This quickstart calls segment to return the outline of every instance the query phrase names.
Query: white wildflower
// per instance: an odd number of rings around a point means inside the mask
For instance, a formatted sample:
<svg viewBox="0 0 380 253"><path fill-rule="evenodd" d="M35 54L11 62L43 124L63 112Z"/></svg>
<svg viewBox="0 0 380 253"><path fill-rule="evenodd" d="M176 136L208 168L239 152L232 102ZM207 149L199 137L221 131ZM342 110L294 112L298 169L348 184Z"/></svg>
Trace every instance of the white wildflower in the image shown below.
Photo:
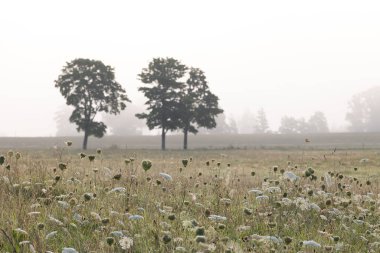
<svg viewBox="0 0 380 253"><path fill-rule="evenodd" d="M166 173L161 173L163 172L159 173L159 175L163 177L164 179L168 181L172 181L172 176Z"/></svg>
<svg viewBox="0 0 380 253"><path fill-rule="evenodd" d="M73 248L63 248L62 253L78 253L78 251Z"/></svg>
<svg viewBox="0 0 380 253"><path fill-rule="evenodd" d="M56 236L58 232L57 231L53 231L49 233L48 233L45 238L47 240L48 240Z"/></svg>
<svg viewBox="0 0 380 253"><path fill-rule="evenodd" d="M213 221L226 221L227 219L226 217L218 215L210 215L208 218Z"/></svg>
<svg viewBox="0 0 380 253"><path fill-rule="evenodd" d="M264 193L260 190L256 189L252 189L247 192L253 194L257 195L261 195Z"/></svg>
<svg viewBox="0 0 380 253"><path fill-rule="evenodd" d="M285 171L283 175L283 179L284 178L292 182L294 182L298 180L299 178L298 176L291 171Z"/></svg>
<svg viewBox="0 0 380 253"><path fill-rule="evenodd" d="M144 219L144 217L140 215L131 215L130 217L129 215L129 220L139 220Z"/></svg>
<svg viewBox="0 0 380 253"><path fill-rule="evenodd" d="M115 188L114 188L108 192L108 194L113 193L121 193L126 192L126 188L122 187L117 187Z"/></svg>
<svg viewBox="0 0 380 253"><path fill-rule="evenodd" d="M322 245L318 243L313 240L307 240L309 241L304 241L302 242L303 246L313 247L316 248L320 248L321 246Z"/></svg>
<svg viewBox="0 0 380 253"><path fill-rule="evenodd" d="M129 237L125 237L127 236L123 237L119 240L119 243L121 247L123 250L127 250L131 248L133 245L133 239Z"/></svg>

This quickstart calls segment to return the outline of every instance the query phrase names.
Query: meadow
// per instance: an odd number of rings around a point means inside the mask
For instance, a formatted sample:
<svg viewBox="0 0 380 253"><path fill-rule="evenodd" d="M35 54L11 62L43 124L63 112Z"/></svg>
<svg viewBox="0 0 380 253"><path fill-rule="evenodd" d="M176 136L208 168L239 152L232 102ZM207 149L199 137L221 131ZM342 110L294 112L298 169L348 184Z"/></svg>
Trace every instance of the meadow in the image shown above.
<svg viewBox="0 0 380 253"><path fill-rule="evenodd" d="M333 149L311 150L306 148L283 150L242 149L173 151L144 150L94 149L84 153L62 142L56 149L26 149L0 150L0 196L0 252L62 252L66 253L85 252L380 252L380 221L379 180L380 154L375 150L351 150Z"/></svg>

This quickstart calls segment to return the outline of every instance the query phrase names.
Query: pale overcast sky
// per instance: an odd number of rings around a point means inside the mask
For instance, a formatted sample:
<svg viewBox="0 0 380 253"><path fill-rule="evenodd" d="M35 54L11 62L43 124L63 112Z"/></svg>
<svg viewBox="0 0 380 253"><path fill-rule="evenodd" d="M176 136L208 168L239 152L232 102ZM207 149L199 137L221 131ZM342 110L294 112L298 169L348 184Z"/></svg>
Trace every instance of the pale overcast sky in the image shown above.
<svg viewBox="0 0 380 253"><path fill-rule="evenodd" d="M261 107L265 108L272 129L276 130L283 115L308 117L316 110L325 112L332 130L344 130L347 102L352 95L375 85L380 85L380 1L323 0L317 1L270 1L224 1L198 0L184 1L180 0L122 1L68 0L0 1L0 104L1 112L0 135L11 136L54 136L55 130L54 113L65 103L54 83L66 61L76 58L87 58L98 59L115 68L117 80L125 87L131 100L137 104L143 104L145 98L136 91L140 84L136 76L153 57L173 57L181 60L184 64L201 68L205 71L211 88L220 98L220 102L227 115L239 118L247 110L254 112Z"/></svg>

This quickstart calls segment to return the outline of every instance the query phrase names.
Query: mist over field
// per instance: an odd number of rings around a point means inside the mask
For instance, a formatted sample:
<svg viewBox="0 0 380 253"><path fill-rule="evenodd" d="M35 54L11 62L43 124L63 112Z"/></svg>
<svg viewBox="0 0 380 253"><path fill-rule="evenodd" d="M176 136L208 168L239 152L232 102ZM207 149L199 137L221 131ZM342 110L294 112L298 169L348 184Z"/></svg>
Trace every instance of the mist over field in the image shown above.
<svg viewBox="0 0 380 253"><path fill-rule="evenodd" d="M10 1L0 3L0 19L2 30L0 37L0 76L2 119L0 136L49 136L76 135L75 125L67 126L72 108L65 106L65 101L54 85L65 63L77 58L86 58L100 60L114 68L117 81L121 84L132 103L128 103L125 112L112 118L102 115L96 116L108 123L107 134L125 135L142 134L160 134L159 130L149 131L143 120L137 120L133 114L144 112L145 97L137 89L143 85L137 76L153 57L172 57L189 66L198 67L204 71L211 91L219 97L219 105L225 112L219 116L219 127L226 123L229 129L215 131L238 133L258 133L257 120L260 110L264 111L268 126L264 132L278 133L297 132L347 132L378 131L376 120L370 115L362 114L368 109L373 112L380 109L371 102L351 107L353 96L367 92L367 101L376 101L377 97L368 98L369 89L380 85L380 32L379 2L375 1L320 1L316 2L296 1L193 1L189 2L169 1L71 1L57 2L39 1ZM313 118L318 111L326 118L327 128L314 123L322 118ZM200 129L200 133L206 133L206 129Z"/></svg>

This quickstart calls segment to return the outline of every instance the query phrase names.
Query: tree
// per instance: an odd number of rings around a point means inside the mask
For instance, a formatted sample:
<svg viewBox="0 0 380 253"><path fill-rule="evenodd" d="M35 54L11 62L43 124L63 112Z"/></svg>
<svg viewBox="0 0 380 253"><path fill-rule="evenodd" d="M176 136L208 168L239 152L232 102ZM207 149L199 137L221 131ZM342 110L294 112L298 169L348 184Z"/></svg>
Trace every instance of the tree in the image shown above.
<svg viewBox="0 0 380 253"><path fill-rule="evenodd" d="M363 92L354 95L350 101L348 105L349 109L346 115L346 120L350 122L349 130L355 132L375 132L380 131L380 86L376 86L369 89Z"/></svg>
<svg viewBox="0 0 380 253"><path fill-rule="evenodd" d="M284 116L281 120L281 124L279 128L279 132L282 134L290 134L299 133L299 124L298 120L293 117Z"/></svg>
<svg viewBox="0 0 380 253"><path fill-rule="evenodd" d="M55 87L59 89L61 93L66 99L66 104L75 107L69 120L77 125L77 131L84 131L83 150L87 149L88 136L94 136L100 138L105 134L107 126L102 122L95 121L94 118L99 112L103 112L116 115L126 108L126 102L130 102L123 89L119 83L115 81L115 76L113 68L104 64L100 61L87 59L76 59L63 66L62 73L55 82Z"/></svg>
<svg viewBox="0 0 380 253"><path fill-rule="evenodd" d="M308 127L308 132L313 133L325 133L329 132L328 123L327 125L327 120L323 112L317 111L310 117L307 123Z"/></svg>
<svg viewBox="0 0 380 253"><path fill-rule="evenodd" d="M239 129L239 133L244 134L251 134L255 132L255 129L257 124L257 120L256 115L249 110L246 110L243 114L238 122Z"/></svg>
<svg viewBox="0 0 380 253"><path fill-rule="evenodd" d="M257 133L265 133L267 132L269 127L265 112L263 109L264 108L262 108L258 110L257 115L257 121L256 119L257 124L254 126L256 134Z"/></svg>
<svg viewBox="0 0 380 253"><path fill-rule="evenodd" d="M149 63L148 68L144 68L139 75L141 82L152 85L152 87L140 87L138 90L144 93L144 96L148 99L146 103L147 107L148 113L144 113L136 114L136 118L145 119L148 127L151 130L155 128L161 128L161 149L165 150L166 133L177 129L180 125L180 121L178 113L178 109L180 102L180 92L184 87L184 83L180 81L186 73L187 67L177 60L172 58L155 58Z"/></svg>
<svg viewBox="0 0 380 253"><path fill-rule="evenodd" d="M189 72L189 77L184 88L180 93L181 102L178 108L181 122L180 123L180 127L184 134L184 138L183 149L187 150L188 142L188 133L197 134L199 126L207 129L211 129L216 127L215 117L219 114L223 112L223 110L219 108L218 102L219 98L210 91L203 71L197 68L191 68Z"/></svg>

